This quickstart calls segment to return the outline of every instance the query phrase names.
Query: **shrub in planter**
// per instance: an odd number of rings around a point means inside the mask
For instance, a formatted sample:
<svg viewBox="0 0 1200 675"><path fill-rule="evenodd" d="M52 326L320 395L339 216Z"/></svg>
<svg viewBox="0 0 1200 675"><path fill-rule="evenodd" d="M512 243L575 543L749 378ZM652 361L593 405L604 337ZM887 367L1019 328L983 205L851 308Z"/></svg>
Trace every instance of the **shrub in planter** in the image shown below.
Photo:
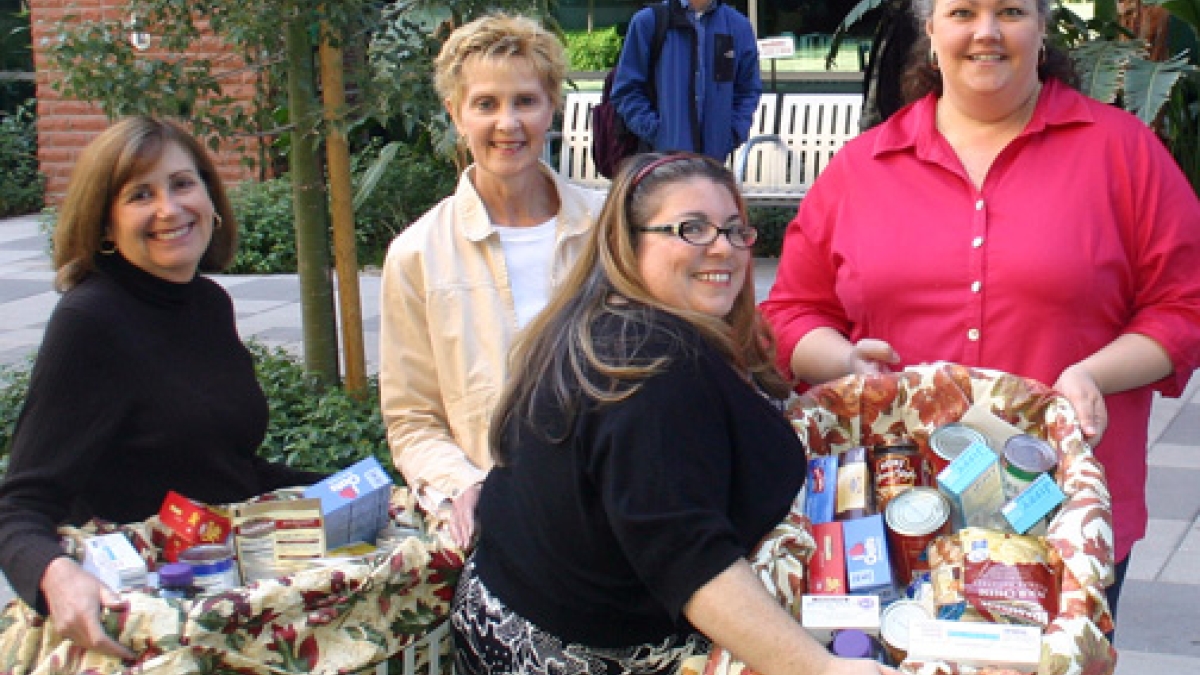
<svg viewBox="0 0 1200 675"><path fill-rule="evenodd" d="M31 98L11 113L0 113L0 218L37 212L43 206L44 176L38 171L35 102Z"/></svg>
<svg viewBox="0 0 1200 675"><path fill-rule="evenodd" d="M230 192L232 207L239 224L239 243L236 259L227 271L234 274L294 273L297 267L291 180L286 176L261 182L248 182L237 185Z"/></svg>

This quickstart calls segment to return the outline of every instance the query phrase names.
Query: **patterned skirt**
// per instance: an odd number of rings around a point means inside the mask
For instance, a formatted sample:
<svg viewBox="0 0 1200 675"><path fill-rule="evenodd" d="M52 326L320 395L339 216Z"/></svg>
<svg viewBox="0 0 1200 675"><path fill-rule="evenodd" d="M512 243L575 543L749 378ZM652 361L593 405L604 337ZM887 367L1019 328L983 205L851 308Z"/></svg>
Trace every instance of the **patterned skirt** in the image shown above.
<svg viewBox="0 0 1200 675"><path fill-rule="evenodd" d="M512 611L489 591L476 574L473 561L468 561L459 583L451 616L455 646L456 675L495 675L513 673L525 675L670 675L676 672L684 659L694 654L706 653L709 648L708 640L699 634L669 637L661 643L617 648L599 648L564 642L559 638L544 631Z"/></svg>

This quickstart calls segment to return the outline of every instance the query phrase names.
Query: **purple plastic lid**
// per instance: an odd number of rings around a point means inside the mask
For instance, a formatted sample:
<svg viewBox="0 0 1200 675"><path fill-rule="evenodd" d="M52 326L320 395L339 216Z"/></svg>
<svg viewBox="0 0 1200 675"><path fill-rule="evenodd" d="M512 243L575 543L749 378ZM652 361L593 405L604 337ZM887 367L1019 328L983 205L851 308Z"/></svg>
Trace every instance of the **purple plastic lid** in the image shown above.
<svg viewBox="0 0 1200 675"><path fill-rule="evenodd" d="M194 576L192 567L185 563L169 563L160 567L158 571L159 587L182 587L191 586L194 580Z"/></svg>
<svg viewBox="0 0 1200 675"><path fill-rule="evenodd" d="M835 655L845 658L872 658L873 652L871 638L862 631L854 629L838 630L833 639L831 650Z"/></svg>

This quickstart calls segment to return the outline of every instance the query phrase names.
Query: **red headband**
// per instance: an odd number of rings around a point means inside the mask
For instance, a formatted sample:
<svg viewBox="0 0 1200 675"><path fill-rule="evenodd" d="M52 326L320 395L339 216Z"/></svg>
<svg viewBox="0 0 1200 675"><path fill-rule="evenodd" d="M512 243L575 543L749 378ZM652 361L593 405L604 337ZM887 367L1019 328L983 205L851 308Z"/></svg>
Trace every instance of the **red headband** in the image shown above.
<svg viewBox="0 0 1200 675"><path fill-rule="evenodd" d="M658 158L645 166L637 173L631 183L630 191L632 192L643 179L652 172L659 167L672 162L695 158L695 155L688 153L673 153Z"/></svg>

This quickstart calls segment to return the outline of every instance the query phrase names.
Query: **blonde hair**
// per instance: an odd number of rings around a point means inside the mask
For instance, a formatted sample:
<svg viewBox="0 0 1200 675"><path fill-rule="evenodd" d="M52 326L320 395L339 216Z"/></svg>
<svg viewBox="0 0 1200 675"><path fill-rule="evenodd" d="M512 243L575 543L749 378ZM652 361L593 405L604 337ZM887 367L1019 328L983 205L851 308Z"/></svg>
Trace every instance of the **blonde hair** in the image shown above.
<svg viewBox="0 0 1200 675"><path fill-rule="evenodd" d="M69 290L85 278L94 268L94 259L112 225L110 221L113 202L127 182L152 169L171 143L179 145L193 160L221 222L221 227L214 229L209 245L199 263L200 272L222 271L232 262L236 250L238 226L224 187L208 154L195 138L177 122L144 116L125 118L109 127L86 146L73 169L65 197L58 215L53 237L54 247L53 260L56 271L55 286L59 291Z"/></svg>
<svg viewBox="0 0 1200 675"><path fill-rule="evenodd" d="M493 13L474 20L454 30L442 47L435 61L434 83L439 95L449 104L451 110L457 110L467 85L463 72L464 64L473 57L494 62L523 58L534 68L555 109L562 107L562 90L567 68L567 57L562 43L555 35L530 18L502 13Z"/></svg>
<svg viewBox="0 0 1200 675"><path fill-rule="evenodd" d="M612 316L620 325L617 332L628 337L656 330L655 313L669 313L687 321L740 372L745 373L768 393L783 399L790 387L774 364L774 337L756 309L753 275L748 273L727 316L721 317L669 306L652 296L638 268L634 227L648 224L669 189L694 178L705 178L725 188L736 202L744 222L748 222L745 204L731 171L709 157L687 154L650 166L667 155L643 153L626 161L616 176L596 224L568 279L553 293L545 309L525 328L514 347L510 361L511 378L498 404L490 430L490 442L496 463L504 464L502 435L506 426L522 415L533 416L533 400L543 388L564 412L560 429L567 430L583 402L578 392L598 403L616 403L638 391L641 381L663 370L666 358L647 361L599 353L591 332L598 318Z"/></svg>

